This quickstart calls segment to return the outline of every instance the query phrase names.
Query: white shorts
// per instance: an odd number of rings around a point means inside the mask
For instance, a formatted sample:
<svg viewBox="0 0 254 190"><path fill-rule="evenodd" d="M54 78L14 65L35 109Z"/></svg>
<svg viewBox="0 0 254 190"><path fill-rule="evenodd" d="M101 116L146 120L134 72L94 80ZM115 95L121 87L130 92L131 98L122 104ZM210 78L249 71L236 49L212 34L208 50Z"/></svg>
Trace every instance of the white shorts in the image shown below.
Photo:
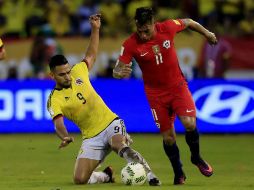
<svg viewBox="0 0 254 190"><path fill-rule="evenodd" d="M94 137L87 139L83 140L77 159L81 158L85 158L102 161L111 151L111 145L110 147L111 138L115 135L121 134L122 135L126 136L131 141L130 136L126 133L126 129L123 120L118 118L113 121L109 126L100 133Z"/></svg>

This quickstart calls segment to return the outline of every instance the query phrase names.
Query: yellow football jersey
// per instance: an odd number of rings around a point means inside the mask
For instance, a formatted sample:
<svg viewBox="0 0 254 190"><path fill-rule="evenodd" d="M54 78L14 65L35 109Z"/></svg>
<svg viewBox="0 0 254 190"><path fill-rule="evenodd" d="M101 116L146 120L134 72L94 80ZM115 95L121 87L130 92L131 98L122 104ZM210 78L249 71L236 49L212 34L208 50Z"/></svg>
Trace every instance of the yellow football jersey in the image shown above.
<svg viewBox="0 0 254 190"><path fill-rule="evenodd" d="M60 90L56 89L52 90L48 100L48 110L52 118L56 117L58 115L62 115L72 121L80 128L83 138L90 138L95 136L105 129L117 116L117 115L110 110L101 98L96 92L92 86L89 79L89 74L87 66L84 62L81 62L75 65L74 65L71 71L72 83L71 87L66 89L65 88Z"/></svg>

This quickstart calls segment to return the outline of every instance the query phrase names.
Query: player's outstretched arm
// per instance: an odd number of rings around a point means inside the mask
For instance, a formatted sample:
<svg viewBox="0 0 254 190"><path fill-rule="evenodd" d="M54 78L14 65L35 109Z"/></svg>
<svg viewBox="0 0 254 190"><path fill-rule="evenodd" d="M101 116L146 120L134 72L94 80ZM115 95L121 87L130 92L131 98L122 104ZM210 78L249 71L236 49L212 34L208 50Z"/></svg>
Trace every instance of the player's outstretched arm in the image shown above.
<svg viewBox="0 0 254 190"><path fill-rule="evenodd" d="M59 148L62 148L66 146L70 143L74 141L74 138L69 136L68 132L64 124L63 117L58 117L54 119L54 123L56 132L58 136L62 141L60 145L59 144Z"/></svg>
<svg viewBox="0 0 254 190"><path fill-rule="evenodd" d="M199 23L194 21L191 19L183 19L183 21L186 27L201 34L206 37L209 43L213 45L217 44L217 39L214 33L211 32L204 27L200 24Z"/></svg>
<svg viewBox="0 0 254 190"><path fill-rule="evenodd" d="M131 68L131 64L124 64L123 62L119 61L117 61L117 62L114 69L113 70L113 77L118 79L125 78L129 78L131 74L132 70Z"/></svg>
<svg viewBox="0 0 254 190"><path fill-rule="evenodd" d="M102 16L99 14L95 14L97 15L91 15L89 19L90 21L91 27L91 31L90 40L85 56L86 63L88 66L89 71L92 67L96 59L97 54L98 50L99 40L99 32L101 24L100 17Z"/></svg>

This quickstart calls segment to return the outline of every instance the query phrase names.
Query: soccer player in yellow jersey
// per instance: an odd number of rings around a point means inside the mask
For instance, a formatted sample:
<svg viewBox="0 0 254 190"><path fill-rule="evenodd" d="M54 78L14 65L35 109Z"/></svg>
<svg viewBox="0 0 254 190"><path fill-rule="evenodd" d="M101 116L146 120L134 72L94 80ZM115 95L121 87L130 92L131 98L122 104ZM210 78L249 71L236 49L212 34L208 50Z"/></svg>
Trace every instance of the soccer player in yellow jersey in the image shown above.
<svg viewBox="0 0 254 190"><path fill-rule="evenodd" d="M97 167L105 158L112 149L114 151L120 156L124 158L128 162L138 162L143 165L147 173L148 180L150 185L157 186L161 184L157 177L153 173L144 158L136 151L130 148L131 140L126 130L123 120L110 110L93 88L89 79L89 71L92 67L96 58L99 42L100 15L92 15L90 18L90 23L92 28L90 40L84 59L79 63L75 64L72 68L65 57L62 55L56 55L51 58L49 65L52 77L56 83L55 89L52 91L48 100L48 110L54 122L56 133L62 141L59 147L61 148L66 146L74 140L68 133L63 120L63 116L74 122L79 127L82 134L83 140L80 151L77 157L74 172L74 184L99 183L103 183L114 182L112 168L108 167L102 172L96 172L94 171Z"/></svg>
<svg viewBox="0 0 254 190"><path fill-rule="evenodd" d="M3 60L5 58L6 54L6 53L2 39L0 37L0 60Z"/></svg>

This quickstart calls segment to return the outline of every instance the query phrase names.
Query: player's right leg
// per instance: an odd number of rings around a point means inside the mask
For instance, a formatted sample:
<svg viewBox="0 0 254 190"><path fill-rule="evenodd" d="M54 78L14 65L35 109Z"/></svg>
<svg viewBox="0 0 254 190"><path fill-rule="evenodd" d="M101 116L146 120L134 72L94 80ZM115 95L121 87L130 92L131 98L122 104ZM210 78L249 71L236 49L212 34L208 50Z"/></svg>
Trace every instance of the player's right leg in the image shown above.
<svg viewBox="0 0 254 190"><path fill-rule="evenodd" d="M172 112L173 111L168 109L167 100L167 98L163 97L159 98L161 99L155 98L150 98L149 101L154 120L157 126L160 130L160 132L163 138L163 147L166 154L169 159L174 171L174 179L173 184L177 185L180 184L184 184L186 177L182 168L182 164L180 159L180 155L178 147L176 143L176 136L174 126L174 122L176 115Z"/></svg>
<svg viewBox="0 0 254 190"><path fill-rule="evenodd" d="M176 185L180 185L185 183L186 177L184 172L182 168L182 164L180 159L180 155L178 147L176 143L175 136L176 136L175 133L174 127L171 128L165 131L161 131L161 132L163 139L163 146L164 150L170 161L173 168L174 174L174 180L173 184Z"/></svg>
<svg viewBox="0 0 254 190"><path fill-rule="evenodd" d="M159 179L155 176L147 162L140 153L131 148L130 145L132 142L129 135L126 132L125 126L122 120L118 119L120 120L115 120L107 129L111 147L119 156L124 158L128 162L137 162L143 165L145 170L147 174L149 185L153 186L157 186L161 185L161 183Z"/></svg>

